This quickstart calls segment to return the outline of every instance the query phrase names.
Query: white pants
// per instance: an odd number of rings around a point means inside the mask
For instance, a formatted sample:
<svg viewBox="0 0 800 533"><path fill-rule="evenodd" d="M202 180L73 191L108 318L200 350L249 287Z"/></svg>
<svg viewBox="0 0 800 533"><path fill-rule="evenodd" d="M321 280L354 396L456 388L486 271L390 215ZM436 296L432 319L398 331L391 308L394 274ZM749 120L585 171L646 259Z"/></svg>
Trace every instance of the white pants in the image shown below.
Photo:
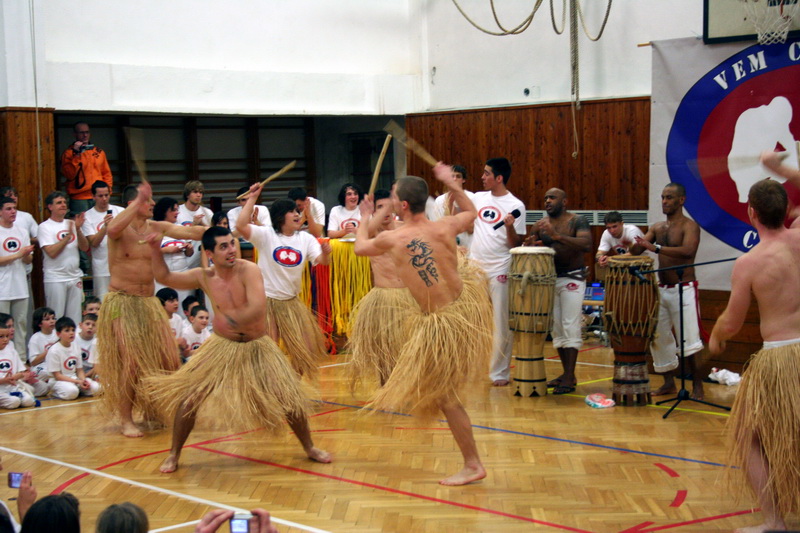
<svg viewBox="0 0 800 533"><path fill-rule="evenodd" d="M11 393L0 393L0 408L7 409L15 409L21 407L30 407L34 405L36 401L34 397L26 391L20 388L17 388L18 390Z"/></svg>
<svg viewBox="0 0 800 533"><path fill-rule="evenodd" d="M678 356L680 349L673 334L673 328L679 336L680 332L679 286L665 287L659 286L659 310L658 321L655 338L651 343L650 349L653 357L654 370L659 373L664 373L675 369L679 366ZM684 343L685 347L684 353L688 356L700 351L704 347L700 336L699 317L696 295L696 282L688 282L683 284Z"/></svg>
<svg viewBox="0 0 800 533"><path fill-rule="evenodd" d="M46 302L46 306L54 310L56 319L66 316L75 321L76 325L80 323L82 314L81 309L84 295L82 288L82 279L62 282L45 282L44 286Z"/></svg>
<svg viewBox="0 0 800 533"><path fill-rule="evenodd" d="M107 292L110 284L110 275L108 276L93 276L93 296L102 299Z"/></svg>
<svg viewBox="0 0 800 533"><path fill-rule="evenodd" d="M101 385L93 380L88 378L85 379L89 382L89 389L85 390L81 389L77 384L65 381L56 381L52 389L51 394L54 398L62 400L75 400L79 395L88 396L93 396L101 390Z"/></svg>
<svg viewBox="0 0 800 533"><path fill-rule="evenodd" d="M585 280L577 280L566 277L560 277L556 279L553 315L553 347L558 348L569 348L580 349L582 345L582 305L586 284Z"/></svg>
<svg viewBox="0 0 800 533"><path fill-rule="evenodd" d="M489 376L492 381L503 380L510 381L510 366L513 338L509 326L508 291L507 274L491 276L488 281L493 309L494 327L494 335L493 350Z"/></svg>
<svg viewBox="0 0 800 533"><path fill-rule="evenodd" d="M15 330L14 341L14 346L22 361L27 361L27 351L26 340L28 328L28 314L29 298L24 299L10 300L0 300L0 312L9 314L13 317Z"/></svg>

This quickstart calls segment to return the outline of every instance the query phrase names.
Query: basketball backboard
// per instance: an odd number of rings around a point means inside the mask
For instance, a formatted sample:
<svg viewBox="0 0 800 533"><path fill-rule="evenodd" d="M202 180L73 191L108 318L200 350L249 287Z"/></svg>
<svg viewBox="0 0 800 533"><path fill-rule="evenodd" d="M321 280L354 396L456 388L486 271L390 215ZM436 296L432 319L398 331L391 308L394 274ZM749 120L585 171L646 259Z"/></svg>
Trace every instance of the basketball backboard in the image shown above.
<svg viewBox="0 0 800 533"><path fill-rule="evenodd" d="M704 16L703 39L705 44L711 44L738 41L757 41L757 35L753 23L748 19L743 0L704 0ZM794 37L800 35L800 18L796 18L791 22L789 36ZM761 2L778 3L781 0L756 0ZM793 3L798 0L788 0Z"/></svg>

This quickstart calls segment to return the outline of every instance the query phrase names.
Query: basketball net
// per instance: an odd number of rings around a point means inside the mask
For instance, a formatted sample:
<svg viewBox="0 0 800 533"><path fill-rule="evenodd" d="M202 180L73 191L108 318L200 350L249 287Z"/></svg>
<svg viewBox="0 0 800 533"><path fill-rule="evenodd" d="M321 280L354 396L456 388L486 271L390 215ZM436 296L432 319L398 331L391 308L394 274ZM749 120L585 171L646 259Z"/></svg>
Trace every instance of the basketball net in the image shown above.
<svg viewBox="0 0 800 533"><path fill-rule="evenodd" d="M758 43L763 44L785 43L790 26L798 7L798 0L742 0L747 14L747 20L754 25L758 35Z"/></svg>

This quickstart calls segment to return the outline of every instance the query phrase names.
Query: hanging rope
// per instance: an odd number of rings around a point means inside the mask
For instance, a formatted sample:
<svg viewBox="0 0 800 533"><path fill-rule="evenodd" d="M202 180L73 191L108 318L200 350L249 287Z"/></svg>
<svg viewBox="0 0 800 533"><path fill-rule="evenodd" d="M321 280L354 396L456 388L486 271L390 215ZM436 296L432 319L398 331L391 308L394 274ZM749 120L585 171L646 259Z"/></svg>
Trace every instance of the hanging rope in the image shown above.
<svg viewBox="0 0 800 533"><path fill-rule="evenodd" d="M586 25L585 19L579 2L576 1L577 6L577 10L584 32L588 38L592 41L598 41L603 34L605 28L608 21L611 7L613 0L608 0L607 6L603 22L602 23L599 32L596 37L592 37Z"/></svg>
<svg viewBox="0 0 800 533"><path fill-rule="evenodd" d="M30 25L31 53L33 81L34 107L37 162L37 179L39 191L37 205L38 217L44 216L43 193L43 186L42 182L43 174L43 165L39 111L38 88L37 67L35 37L35 18L33 0L29 0L28 5Z"/></svg>
<svg viewBox="0 0 800 533"><path fill-rule="evenodd" d="M554 30L557 35L561 35L564 31L566 27L566 11L567 13L566 2L568 0L562 0L562 15L561 26L560 30L557 26L555 18L553 0L550 0L550 6L551 20L552 26Z"/></svg>
<svg viewBox="0 0 800 533"><path fill-rule="evenodd" d="M480 31L490 35L498 36L515 35L524 32L530 25L543 0L537 0L531 13L517 26L510 30L505 29L501 24L497 15L494 4L494 0L490 0L490 5L494 19L497 25L502 31L498 32L484 28L471 19L458 3L457 0L452 0L458 10L471 25Z"/></svg>

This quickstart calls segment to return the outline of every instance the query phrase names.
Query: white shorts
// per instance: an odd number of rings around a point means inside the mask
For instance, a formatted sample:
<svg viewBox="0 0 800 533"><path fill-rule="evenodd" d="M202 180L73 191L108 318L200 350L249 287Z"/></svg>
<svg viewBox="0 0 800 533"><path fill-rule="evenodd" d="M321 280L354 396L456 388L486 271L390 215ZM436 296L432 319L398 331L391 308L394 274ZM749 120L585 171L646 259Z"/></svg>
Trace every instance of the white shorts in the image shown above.
<svg viewBox="0 0 800 533"><path fill-rule="evenodd" d="M582 345L582 305L586 284L585 280L577 280L567 277L558 277L555 284L555 296L553 312L553 347L558 348L569 348L580 349Z"/></svg>
<svg viewBox="0 0 800 533"><path fill-rule="evenodd" d="M663 373L676 369L679 363L678 356L680 349L673 334L673 327L676 335L680 335L679 293L679 286L659 286L659 311L657 328L655 337L651 344L650 348L653 359L654 370L659 373ZM700 320L697 296L697 281L683 283L684 352L686 356L699 352L703 347L700 331Z"/></svg>

